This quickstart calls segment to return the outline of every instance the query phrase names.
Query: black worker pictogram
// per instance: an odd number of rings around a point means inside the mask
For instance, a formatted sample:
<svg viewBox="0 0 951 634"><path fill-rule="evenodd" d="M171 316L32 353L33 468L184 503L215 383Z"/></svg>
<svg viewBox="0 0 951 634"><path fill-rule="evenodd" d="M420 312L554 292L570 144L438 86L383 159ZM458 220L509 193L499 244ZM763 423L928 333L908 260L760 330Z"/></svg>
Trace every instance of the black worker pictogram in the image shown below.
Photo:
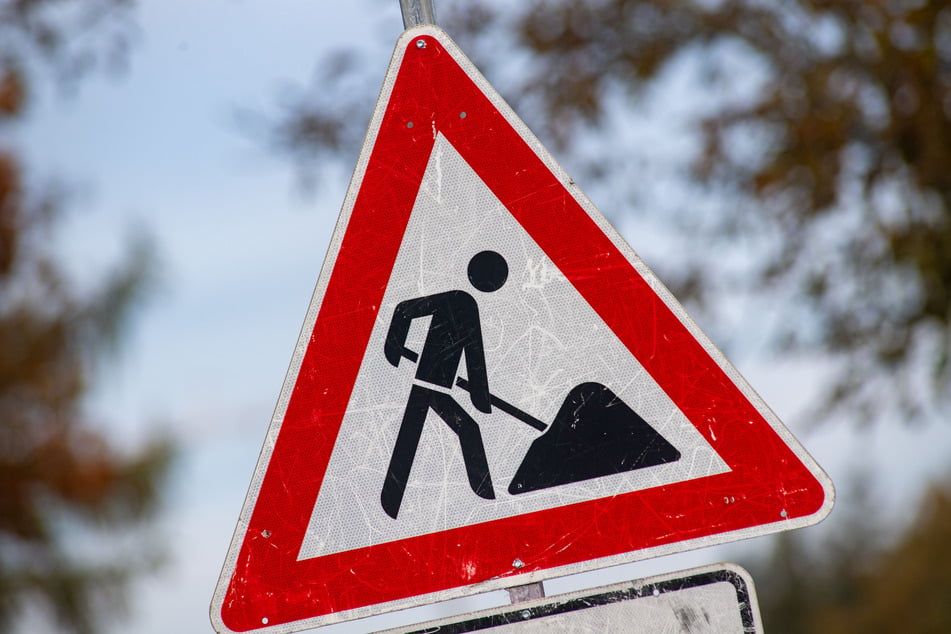
<svg viewBox="0 0 951 634"><path fill-rule="evenodd" d="M474 409L490 415L494 407L545 433L532 443L507 490L514 495L679 460L681 453L607 387L595 382L582 383L570 391L550 426L490 393L489 389L478 305L473 295L461 290L453 290L403 301L397 305L386 336L384 354L391 364L397 367L403 357L418 364L381 493L381 506L390 517L397 518L429 410L433 411L457 434L469 484L475 495L488 500L496 499L480 426L451 393L454 386L465 390ZM467 271L470 284L486 294L502 288L508 277L508 263L495 251L481 251L471 258ZM405 342L412 320L428 316L432 317L421 353L406 348ZM456 376L464 356L467 379Z"/></svg>

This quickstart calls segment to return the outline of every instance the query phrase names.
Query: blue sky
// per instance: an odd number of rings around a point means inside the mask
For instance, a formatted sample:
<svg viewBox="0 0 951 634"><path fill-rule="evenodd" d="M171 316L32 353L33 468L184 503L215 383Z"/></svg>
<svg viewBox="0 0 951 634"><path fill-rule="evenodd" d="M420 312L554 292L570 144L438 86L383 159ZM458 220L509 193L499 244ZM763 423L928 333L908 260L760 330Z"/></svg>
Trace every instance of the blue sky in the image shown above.
<svg viewBox="0 0 951 634"><path fill-rule="evenodd" d="M344 45L360 48L368 74L382 79L392 46L402 29L397 0L354 0L348 3L230 0L145 0L137 13L139 32L127 73L89 78L74 97L65 97L49 86L43 87L19 139L36 171L78 184L80 194L59 236L63 255L80 278L90 279L120 255L121 237L129 226L143 225L157 238L163 283L142 313L119 360L104 372L90 406L119 444L133 445L163 424L181 439L183 452L158 533L168 541L169 563L157 576L134 585L130 621L117 623L114 632L211 632L207 610L347 185L346 176L324 182L316 195L304 196L296 189L293 168L250 138L234 121L238 109L274 112L284 87L308 82L316 58ZM799 437L840 486L852 467L869 463L884 487L882 513L898 523L911 509L924 480L941 472L951 453L951 436L945 424L916 431L889 426L856 433L839 426ZM781 418L791 421L822 382L826 366L820 361L781 362L753 344L734 362ZM639 577L714 561L765 545L762 539L731 546L688 553L546 584L550 593ZM637 251L640 226L633 217L623 216L618 227ZM377 628L446 613L427 609L411 617L378 619ZM336 626L325 631L364 631L368 624ZM455 607L481 607L484 603L468 599Z"/></svg>

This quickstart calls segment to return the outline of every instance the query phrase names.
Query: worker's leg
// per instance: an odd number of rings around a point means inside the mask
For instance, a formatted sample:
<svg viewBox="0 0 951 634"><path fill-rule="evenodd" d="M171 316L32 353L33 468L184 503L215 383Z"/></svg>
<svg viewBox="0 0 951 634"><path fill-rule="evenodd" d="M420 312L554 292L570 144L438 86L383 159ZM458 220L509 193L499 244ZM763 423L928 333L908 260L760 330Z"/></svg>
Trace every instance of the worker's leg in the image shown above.
<svg viewBox="0 0 951 634"><path fill-rule="evenodd" d="M396 519L403 497L420 439L430 402L430 395L435 392L415 385L411 389L391 458L381 493L381 503L384 510L392 518Z"/></svg>
<svg viewBox="0 0 951 634"><path fill-rule="evenodd" d="M477 495L486 499L495 499L494 492L484 447L479 426L459 404L448 394L432 391L431 396L430 406L449 426L458 436L470 486Z"/></svg>

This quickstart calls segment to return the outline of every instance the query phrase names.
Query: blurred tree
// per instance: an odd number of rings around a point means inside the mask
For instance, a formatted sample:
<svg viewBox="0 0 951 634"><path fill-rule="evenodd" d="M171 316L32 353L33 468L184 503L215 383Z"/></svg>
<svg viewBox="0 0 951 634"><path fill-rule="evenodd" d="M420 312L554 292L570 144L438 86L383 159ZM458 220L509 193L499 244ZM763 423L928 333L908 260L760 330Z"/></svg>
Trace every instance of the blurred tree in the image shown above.
<svg viewBox="0 0 951 634"><path fill-rule="evenodd" d="M83 412L82 401L102 353L114 350L127 319L147 288L152 257L149 241L139 236L130 243L128 257L93 289L78 290L54 254L52 232L64 202L56 193L37 194L26 183L23 163L13 143L0 141L0 632L12 629L27 607L57 623L62 630L83 633L97 631L98 615L120 608L123 589L132 574L154 562L156 551L139 540L135 549L120 547L129 538L119 533L148 518L157 505L159 486L172 454L169 442L156 440L132 455L114 449ZM0 131L11 131L26 112L30 88L42 70L52 68L60 78L72 82L85 70L123 51L127 3L122 0L0 1Z"/></svg>
<svg viewBox="0 0 951 634"><path fill-rule="evenodd" d="M632 162L619 156L653 151L657 148L616 148L619 130L637 120L644 95L688 63L699 67L701 80L691 87L693 155L684 157L681 183L688 187L702 186L720 201L715 218L693 201L668 214L667 223L678 221L707 248L677 250L677 261L655 262L677 295L702 305L703 297L744 287L749 294L769 294L772 308L784 316L772 339L784 350L831 353L842 365L816 413L827 416L837 405L865 421L895 415L919 421L948 402L951 369L951 8L944 0L536 0L514 6L486 0L446 1L436 3L440 23L456 38L540 136L584 168L587 189L617 192L632 189ZM361 74L351 55L341 54L323 61L313 89L299 92L273 129L274 144L304 161L327 158L356 146L366 120L352 113L370 109L361 84L346 81ZM736 252L746 247L752 261L737 279L708 262ZM584 159L593 144L601 144L600 158Z"/></svg>
<svg viewBox="0 0 951 634"><path fill-rule="evenodd" d="M765 630L773 634L810 634L814 632L935 634L951 631L951 510L951 481L932 486L923 498L914 517L890 540L884 538L880 525L885 516L870 500L847 506L848 517L826 533L828 537L821 545L810 545L797 533L783 533L775 539L773 552L767 560L748 564L755 581Z"/></svg>

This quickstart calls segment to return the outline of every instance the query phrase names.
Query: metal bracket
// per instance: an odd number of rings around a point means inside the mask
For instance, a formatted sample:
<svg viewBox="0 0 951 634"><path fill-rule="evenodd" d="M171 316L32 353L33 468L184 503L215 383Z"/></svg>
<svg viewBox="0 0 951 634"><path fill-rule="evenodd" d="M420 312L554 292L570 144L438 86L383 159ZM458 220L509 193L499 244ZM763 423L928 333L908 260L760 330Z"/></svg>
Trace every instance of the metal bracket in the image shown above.
<svg viewBox="0 0 951 634"><path fill-rule="evenodd" d="M515 604L531 600L545 597L545 593L543 584L540 580L539 582L507 588L511 604Z"/></svg>

